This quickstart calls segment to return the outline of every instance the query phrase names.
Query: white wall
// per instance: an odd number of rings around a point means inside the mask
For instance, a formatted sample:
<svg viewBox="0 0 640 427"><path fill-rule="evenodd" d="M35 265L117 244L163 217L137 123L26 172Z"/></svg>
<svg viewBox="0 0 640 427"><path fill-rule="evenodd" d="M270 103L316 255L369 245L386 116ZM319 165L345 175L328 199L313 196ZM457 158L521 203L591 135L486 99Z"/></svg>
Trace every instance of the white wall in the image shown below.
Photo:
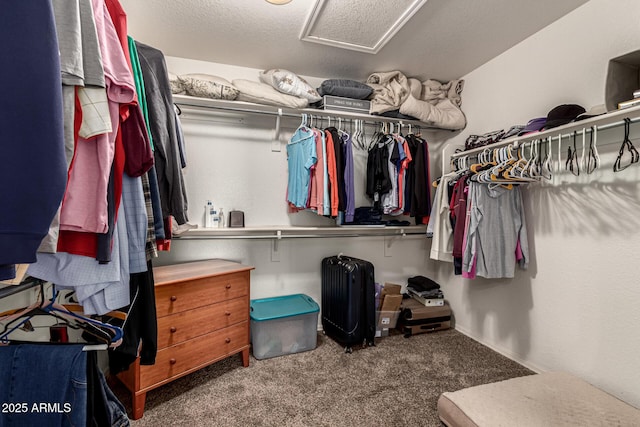
<svg viewBox="0 0 640 427"><path fill-rule="evenodd" d="M513 280L464 280L452 274L449 265L439 264L437 277L455 312L457 329L539 371L559 370L572 372L640 408L640 264L637 259L640 246L640 164L617 174L612 172L613 159L623 137L623 128L600 132L600 145L603 152L603 169L590 176L575 177L567 173L557 174L550 185L530 186L525 193L528 227L534 257L528 272L518 272ZM604 83L609 59L640 48L640 2L633 0L593 0L467 75L463 108L469 121L468 129L451 142L461 146L466 136L509 127L546 114L554 106L565 103L576 103L587 107L604 103ZM634 124L632 134L635 145L639 146L640 126ZM566 141L561 154L566 157Z"/></svg>
<svg viewBox="0 0 640 427"><path fill-rule="evenodd" d="M286 196L287 172L286 143L301 119L283 118L279 147L281 151L272 151L275 117L232 113L208 115L192 110L183 109L182 120L185 135L188 165L184 172L189 202L189 222L203 226L204 203L211 198L216 206L222 206L227 213L232 209L244 210L246 226L285 225L335 225L334 221L309 212L287 213ZM405 284L408 277L419 274L429 275L427 260L431 242L423 235L384 239L380 237L344 238L285 239L278 243L279 261L272 261L272 242L268 240L173 240L171 253L162 253L156 264L163 264L208 258L226 258L253 265L251 298L259 298L306 292L320 304L320 265L322 258L340 253L369 260L374 264L376 281ZM172 57L167 57L168 68L176 74L208 72L231 80L237 78L257 80L258 70ZM364 195L366 158L366 151L354 150L356 172L356 207L372 204ZM440 138L435 132L430 140L436 148ZM318 85L321 81L307 78L311 84ZM373 132L369 127L366 135L371 136Z"/></svg>

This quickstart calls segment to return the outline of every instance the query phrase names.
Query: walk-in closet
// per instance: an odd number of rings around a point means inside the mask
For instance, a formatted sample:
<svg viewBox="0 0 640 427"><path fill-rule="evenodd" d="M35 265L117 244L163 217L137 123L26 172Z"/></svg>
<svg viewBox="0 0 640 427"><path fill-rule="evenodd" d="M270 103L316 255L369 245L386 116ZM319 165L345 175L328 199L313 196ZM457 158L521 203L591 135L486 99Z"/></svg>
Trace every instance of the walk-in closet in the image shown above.
<svg viewBox="0 0 640 427"><path fill-rule="evenodd" d="M0 425L188 426L563 426L640 425L640 284L640 185L640 3L632 0L509 1L437 0L198 0L36 0L6 4L1 15L0 180Z"/></svg>

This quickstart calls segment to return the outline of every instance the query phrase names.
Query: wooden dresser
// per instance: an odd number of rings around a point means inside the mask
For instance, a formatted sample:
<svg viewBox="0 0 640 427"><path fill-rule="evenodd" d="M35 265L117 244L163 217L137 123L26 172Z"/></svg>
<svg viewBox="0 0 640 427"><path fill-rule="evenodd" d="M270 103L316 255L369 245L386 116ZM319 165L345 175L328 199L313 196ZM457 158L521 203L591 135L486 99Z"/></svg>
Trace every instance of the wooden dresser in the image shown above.
<svg viewBox="0 0 640 427"><path fill-rule="evenodd" d="M250 272L253 267L222 260L206 260L153 268L158 322L158 351L155 366L141 366L138 358L128 371L120 373L118 377L132 393L133 420L143 417L146 392L239 352L244 366L249 366L250 323L249 318Z"/></svg>

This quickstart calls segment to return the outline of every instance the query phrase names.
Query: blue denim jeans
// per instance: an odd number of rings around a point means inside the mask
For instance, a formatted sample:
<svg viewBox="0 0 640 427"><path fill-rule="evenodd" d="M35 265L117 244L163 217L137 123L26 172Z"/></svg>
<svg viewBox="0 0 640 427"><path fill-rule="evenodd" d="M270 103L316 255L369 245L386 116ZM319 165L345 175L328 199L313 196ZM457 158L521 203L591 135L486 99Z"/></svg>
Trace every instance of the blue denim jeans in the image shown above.
<svg viewBox="0 0 640 427"><path fill-rule="evenodd" d="M102 398L105 400L109 419L109 425L113 427L127 427L131 425L124 407L108 386L104 374L98 370L98 376L99 376L103 394Z"/></svg>
<svg viewBox="0 0 640 427"><path fill-rule="evenodd" d="M0 346L0 416L0 427L21 426L19 427L56 425L78 427L86 425L87 415L86 409L87 395L86 353L82 351L83 345L20 344L21 345Z"/></svg>

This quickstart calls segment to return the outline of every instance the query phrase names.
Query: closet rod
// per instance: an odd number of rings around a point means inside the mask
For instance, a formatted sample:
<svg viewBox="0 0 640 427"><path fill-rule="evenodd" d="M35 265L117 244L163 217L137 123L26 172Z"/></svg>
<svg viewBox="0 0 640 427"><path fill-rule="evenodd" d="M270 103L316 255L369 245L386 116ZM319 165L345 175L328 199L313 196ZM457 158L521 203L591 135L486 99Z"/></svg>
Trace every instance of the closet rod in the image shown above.
<svg viewBox="0 0 640 427"><path fill-rule="evenodd" d="M640 119L640 107L633 107L623 110L619 110L599 116L571 123L555 128L520 137L512 137L496 143L452 154L450 157L454 158L472 155L482 152L487 148L491 149L505 146L516 142L519 143L527 142L539 139L543 140L548 138L557 139L560 131L562 139L572 136L575 130L581 135L584 128L587 132L591 132L591 126L595 126L598 132L623 125L625 116L635 116L631 119L631 123L637 123ZM569 132L565 134L561 132Z"/></svg>
<svg viewBox="0 0 640 427"><path fill-rule="evenodd" d="M278 240L285 239L314 238L341 238L364 237L403 237L411 235L425 235L424 231L415 232L411 231L406 231L398 233L386 233L382 232L378 233L367 233L361 234L357 233L315 234L309 234L289 235L285 234L279 235L257 235L259 236L245 235L217 236L213 234L211 235L194 235L184 234L180 236L174 236L174 239L181 240L194 240L203 239L207 240L230 239L247 239L252 240L259 239L263 240L268 239Z"/></svg>
<svg viewBox="0 0 640 427"><path fill-rule="evenodd" d="M321 117L341 118L345 119L362 120L367 124L388 123L400 124L403 126L410 125L419 127L423 129L437 129L437 128L416 120L410 120L379 116L373 116L365 114L307 108L297 110L284 107L276 107L267 105L251 104L238 101L229 101L199 98L182 95L173 95L174 103L178 105L182 108L187 107L209 110L217 110L253 114L259 114L295 118L300 119L303 114L311 115Z"/></svg>

